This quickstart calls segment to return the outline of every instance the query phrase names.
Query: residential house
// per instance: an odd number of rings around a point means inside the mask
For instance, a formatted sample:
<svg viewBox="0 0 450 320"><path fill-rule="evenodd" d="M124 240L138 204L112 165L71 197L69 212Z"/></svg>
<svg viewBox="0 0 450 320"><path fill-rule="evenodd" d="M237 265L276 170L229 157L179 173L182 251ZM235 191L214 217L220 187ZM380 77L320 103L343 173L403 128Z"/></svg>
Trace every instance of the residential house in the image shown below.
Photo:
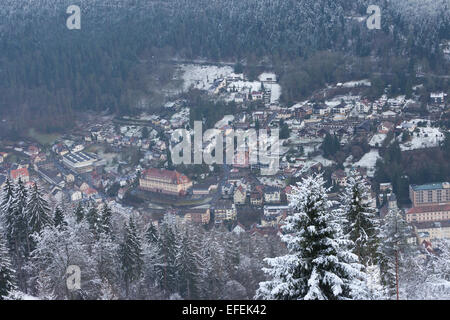
<svg viewBox="0 0 450 320"><path fill-rule="evenodd" d="M422 222L414 222L413 225L415 231L419 239L419 243L421 243L425 240L426 241L433 242L437 240L441 240L445 239L450 240L450 220L445 221L433 222L432 221Z"/></svg>
<svg viewBox="0 0 450 320"><path fill-rule="evenodd" d="M215 223L220 223L224 221L227 221L236 220L237 214L236 207L234 203L230 200L219 200L215 206L214 211L214 217Z"/></svg>
<svg viewBox="0 0 450 320"><path fill-rule="evenodd" d="M362 123L355 127L355 133L358 134L368 134L371 130L371 124L369 120L365 120L367 121L363 121Z"/></svg>
<svg viewBox="0 0 450 320"><path fill-rule="evenodd" d="M338 169L332 173L331 178L333 185L337 186L344 187L347 185L347 176L344 170L340 169Z"/></svg>
<svg viewBox="0 0 450 320"><path fill-rule="evenodd" d="M74 202L81 201L83 197L81 191L76 191L71 194L71 201Z"/></svg>
<svg viewBox="0 0 450 320"><path fill-rule="evenodd" d="M233 197L234 193L234 185L231 183L225 183L221 188L221 192L222 198L227 199L227 198L229 199Z"/></svg>
<svg viewBox="0 0 450 320"><path fill-rule="evenodd" d="M258 190L255 190L250 193L250 201L251 205L256 206L262 206L263 204L263 196L262 192Z"/></svg>
<svg viewBox="0 0 450 320"><path fill-rule="evenodd" d="M382 193L391 192L393 189L392 184L390 182L388 183L380 183L379 188L381 193L382 191Z"/></svg>
<svg viewBox="0 0 450 320"><path fill-rule="evenodd" d="M234 203L237 204L242 205L246 203L246 191L241 185L235 190L234 195Z"/></svg>
<svg viewBox="0 0 450 320"><path fill-rule="evenodd" d="M197 184L193 186L193 195L200 195L198 196L204 195L208 195L210 191L210 185L206 184Z"/></svg>
<svg viewBox="0 0 450 320"><path fill-rule="evenodd" d="M435 93L430 93L430 99L433 104L444 104L447 96L447 94L443 92L433 92Z"/></svg>
<svg viewBox="0 0 450 320"><path fill-rule="evenodd" d="M394 128L394 124L392 122L388 121L383 121L378 127L377 129L378 133L382 134L386 134L393 130Z"/></svg>
<svg viewBox="0 0 450 320"><path fill-rule="evenodd" d="M184 221L187 222L197 224L208 224L210 221L210 209L208 208L201 209L196 208L192 209L188 209L185 214L184 217Z"/></svg>
<svg viewBox="0 0 450 320"><path fill-rule="evenodd" d="M22 182L27 183L30 181L30 177L28 169L25 167L21 168L19 168L10 172L10 177L13 182L16 183L21 179Z"/></svg>
<svg viewBox="0 0 450 320"><path fill-rule="evenodd" d="M281 201L281 191L279 188L271 186L265 186L264 189L264 202L269 204L270 203L280 203Z"/></svg>

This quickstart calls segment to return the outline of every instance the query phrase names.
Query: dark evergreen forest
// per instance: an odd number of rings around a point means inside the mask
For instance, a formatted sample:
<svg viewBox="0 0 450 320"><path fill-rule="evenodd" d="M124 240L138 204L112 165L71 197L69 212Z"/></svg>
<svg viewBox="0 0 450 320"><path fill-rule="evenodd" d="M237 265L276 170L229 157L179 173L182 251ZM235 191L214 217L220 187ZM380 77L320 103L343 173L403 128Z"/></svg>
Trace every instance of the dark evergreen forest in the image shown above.
<svg viewBox="0 0 450 320"><path fill-rule="evenodd" d="M170 70L162 65L173 59L205 59L209 61L224 61L241 64L251 78L261 66L274 69L280 76L284 92L282 100L286 104L309 95L325 84L358 76L369 76L381 86L387 83L393 84L393 92L407 92L416 80L415 73L418 68L425 73L444 74L449 72L440 46L450 33L449 1L370 1L382 7L382 30L368 30L365 23L354 18L365 16L369 1L323 0L168 0L164 1L130 0L3 0L0 11L0 115L12 121L15 133L32 126L44 131L53 131L70 126L78 112L86 110L106 110L120 114L133 112L138 96L157 94L148 87L149 74L164 82L171 78ZM82 30L66 29L67 9L68 5L80 5L82 14ZM429 86L443 86L433 82Z"/></svg>

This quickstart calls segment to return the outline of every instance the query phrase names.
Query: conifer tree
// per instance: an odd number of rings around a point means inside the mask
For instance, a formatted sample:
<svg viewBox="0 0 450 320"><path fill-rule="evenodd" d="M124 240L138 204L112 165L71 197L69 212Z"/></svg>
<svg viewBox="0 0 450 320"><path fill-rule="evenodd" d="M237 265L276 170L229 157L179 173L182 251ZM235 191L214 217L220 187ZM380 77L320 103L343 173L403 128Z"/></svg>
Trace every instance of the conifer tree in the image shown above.
<svg viewBox="0 0 450 320"><path fill-rule="evenodd" d="M112 235L112 223L111 218L112 220L112 212L111 210L106 203L105 203L102 209L100 220L100 231L108 235Z"/></svg>
<svg viewBox="0 0 450 320"><path fill-rule="evenodd" d="M0 224L4 226L5 230L4 231L7 236L9 246L12 245L12 231L11 229L14 225L15 218L13 205L15 196L15 188L9 179L7 179L3 188L1 196L0 205Z"/></svg>
<svg viewBox="0 0 450 320"><path fill-rule="evenodd" d="M122 277L125 283L126 296L128 297L130 292L130 286L134 281L138 280L141 276L143 268L143 256L141 240L137 232L137 229L131 216L129 221L125 227L123 240L120 246L119 253L121 265Z"/></svg>
<svg viewBox="0 0 450 320"><path fill-rule="evenodd" d="M180 245L178 236L179 232L175 222L171 219L170 215L166 215L160 228L159 239L158 243L160 255L161 255L162 263L160 267L159 273L162 277L160 281L161 286L164 292L169 295L169 294L178 293L178 282L179 260L177 259Z"/></svg>
<svg viewBox="0 0 450 320"><path fill-rule="evenodd" d="M15 273L12 266L7 247L5 238L4 238L2 230L0 230L0 300L4 300L10 296L13 290L15 290Z"/></svg>
<svg viewBox="0 0 450 320"><path fill-rule="evenodd" d="M394 299L396 296L397 286L400 286L399 281L401 275L407 268L408 261L414 250L414 247L408 242L408 238L412 236L412 231L398 209L391 209L385 217L381 227L379 252L381 276L382 283L385 288L387 297Z"/></svg>
<svg viewBox="0 0 450 320"><path fill-rule="evenodd" d="M353 244L351 249L353 253L357 255L360 263L366 266L375 262L378 241L379 227L379 222L376 217L376 210L370 206L370 188L362 178L356 171L352 171L347 183L347 185L341 197L341 203L340 207L344 218L344 234L348 235Z"/></svg>
<svg viewBox="0 0 450 320"><path fill-rule="evenodd" d="M84 219L85 214L84 209L81 203L82 202L80 202L74 212L76 218L76 222L79 223Z"/></svg>
<svg viewBox="0 0 450 320"><path fill-rule="evenodd" d="M147 288L148 296L154 299L160 299L164 298L163 293L161 290L162 287L160 281L163 278L161 274L162 267L162 258L160 254L159 245L158 243L159 239L158 237L156 241L150 241L154 238L149 238L147 232L143 246L144 272L144 280L146 288Z"/></svg>
<svg viewBox="0 0 450 320"><path fill-rule="evenodd" d="M88 211L86 215L86 219L89 225L90 230L95 234L99 232L101 223L100 218L98 211L95 206L91 206Z"/></svg>
<svg viewBox="0 0 450 320"><path fill-rule="evenodd" d="M37 184L35 183L33 188L28 199L26 209L26 213L29 231L30 235L36 232L40 232L44 227L49 225L52 223L52 219L50 215L50 209L47 201L43 197L39 189Z"/></svg>
<svg viewBox="0 0 450 320"><path fill-rule="evenodd" d="M14 190L14 195L6 221L5 229L11 255L13 266L16 271L17 284L19 289L26 292L27 288L26 282L27 278L26 272L23 268L29 257L32 247L30 240L30 236L27 218L25 212L28 194L27 189L20 178Z"/></svg>
<svg viewBox="0 0 450 320"><path fill-rule="evenodd" d="M179 265L178 275L179 277L179 292L182 297L189 300L196 299L200 297L199 279L200 259L198 255L198 252L195 247L194 237L190 228L186 226L185 231L182 237L180 245L180 250L178 255Z"/></svg>
<svg viewBox="0 0 450 320"><path fill-rule="evenodd" d="M357 257L347 249L352 242L344 237L337 213L331 210L332 203L327 198L327 191L322 175L306 177L301 183L293 187L293 191L289 198L290 204L295 212L287 218L286 224L283 228L286 234L281 237L286 244L289 253L284 256L264 259L270 266L264 270L272 279L260 284L256 297L265 299L292 300L302 299L309 300L329 300L357 298L354 292L355 285L360 285L359 279L365 276L359 271L363 268L357 261Z"/></svg>
<svg viewBox="0 0 450 320"><path fill-rule="evenodd" d="M55 227L62 229L66 227L67 225L67 223L65 219L63 211L59 205L55 206L54 217L53 219Z"/></svg>
<svg viewBox="0 0 450 320"><path fill-rule="evenodd" d="M12 212L12 205L14 198L14 186L11 182L9 178L6 181L4 186L2 190L0 201L0 217L2 218L1 222L3 222L6 226L6 220L11 216Z"/></svg>
<svg viewBox="0 0 450 320"><path fill-rule="evenodd" d="M202 260L201 264L202 268L201 270L202 274L202 297L205 299L219 299L223 296L224 290L228 277L224 261L224 251L222 245L223 242L218 232L214 229L207 233L202 241L203 245L202 245L200 254Z"/></svg>
<svg viewBox="0 0 450 320"><path fill-rule="evenodd" d="M159 237L158 232L155 227L152 223L150 223L147 229L146 233L146 237L149 242L153 243L157 243Z"/></svg>
<svg viewBox="0 0 450 320"><path fill-rule="evenodd" d="M15 246L19 247L25 243L28 236L28 231L27 229L28 223L25 212L27 204L28 192L26 188L21 179L20 178L14 191L14 196L13 201L11 205L11 210L12 214L6 226L7 228L7 234L11 237L9 238L14 238Z"/></svg>
<svg viewBox="0 0 450 320"><path fill-rule="evenodd" d="M237 241L233 238L231 237L227 237L224 244L224 251L225 256L224 258L226 266L226 270L232 279L233 278L234 278L238 267L240 262L240 256L239 245Z"/></svg>

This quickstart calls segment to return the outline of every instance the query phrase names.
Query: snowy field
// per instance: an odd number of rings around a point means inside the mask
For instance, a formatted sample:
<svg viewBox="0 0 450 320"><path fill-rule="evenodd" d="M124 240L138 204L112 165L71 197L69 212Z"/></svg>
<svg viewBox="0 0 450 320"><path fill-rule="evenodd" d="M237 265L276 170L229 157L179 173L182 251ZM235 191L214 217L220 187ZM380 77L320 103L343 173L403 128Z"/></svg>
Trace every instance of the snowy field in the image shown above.
<svg viewBox="0 0 450 320"><path fill-rule="evenodd" d="M353 81L347 82L342 84L342 87L349 88L351 88L363 86L369 87L371 86L371 82L367 79L363 79L365 80Z"/></svg>
<svg viewBox="0 0 450 320"><path fill-rule="evenodd" d="M222 119L217 122L214 127L217 128L221 128L229 124L229 122L233 122L235 118L233 115L225 115Z"/></svg>
<svg viewBox="0 0 450 320"><path fill-rule="evenodd" d="M409 141L400 145L401 150L403 151L419 149L427 148L436 147L444 140L444 133L441 132L439 128L427 127L426 128L418 127L421 132L415 132L411 133L412 139Z"/></svg>
<svg viewBox="0 0 450 320"><path fill-rule="evenodd" d="M331 160L329 160L320 155L321 156L317 156L312 159L314 163L320 162L324 167L327 167L333 165L335 162Z"/></svg>
<svg viewBox="0 0 450 320"><path fill-rule="evenodd" d="M265 84L266 88L270 88L271 90L271 103L276 103L279 101L281 94L281 86L278 84Z"/></svg>
<svg viewBox="0 0 450 320"><path fill-rule="evenodd" d="M193 87L197 89L204 90L209 90L209 89L216 79L223 78L229 76L234 75L232 67L228 66L197 65L195 64L185 64L181 66L182 76L183 82L184 80L183 89L186 91Z"/></svg>
<svg viewBox="0 0 450 320"><path fill-rule="evenodd" d="M187 91L191 88L208 91L211 90L215 80L229 77L237 79L244 79L244 74L235 74L232 67L228 66L201 65L195 64L184 64L180 66L181 74L181 78L183 81L183 91ZM253 91L260 91L261 87L261 81L268 81L269 78L275 80L277 79L276 74L265 72L259 76L259 81L253 81L237 80L228 82L227 87L236 89L239 91L244 88ZM265 82L264 85L266 88L271 90L271 103L275 103L279 101L281 95L282 89L280 85L276 83L269 83Z"/></svg>
<svg viewBox="0 0 450 320"><path fill-rule="evenodd" d="M363 167L367 168L367 174L369 177L373 177L375 172L375 165L377 160L381 158L378 151L374 149L364 155L359 161L354 164L354 166L359 167Z"/></svg>

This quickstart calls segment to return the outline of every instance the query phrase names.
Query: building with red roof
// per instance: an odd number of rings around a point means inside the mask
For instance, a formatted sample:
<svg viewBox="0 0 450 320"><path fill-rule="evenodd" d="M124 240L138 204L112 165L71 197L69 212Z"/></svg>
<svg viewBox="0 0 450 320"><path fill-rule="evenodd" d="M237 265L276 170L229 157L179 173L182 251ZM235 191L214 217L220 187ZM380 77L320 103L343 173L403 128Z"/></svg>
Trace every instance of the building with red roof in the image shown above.
<svg viewBox="0 0 450 320"><path fill-rule="evenodd" d="M412 222L424 222L443 221L450 220L450 204L444 204L442 205L433 205L429 206L413 207L407 211L406 218L407 222L411 223Z"/></svg>
<svg viewBox="0 0 450 320"><path fill-rule="evenodd" d="M176 171L165 170L163 169L152 168L144 171L139 181L139 186L142 190L166 194L173 195L178 195L182 196L187 194L192 187L192 181L186 176Z"/></svg>
<svg viewBox="0 0 450 320"><path fill-rule="evenodd" d="M13 169L10 173L11 180L15 183L17 183L19 180L20 179L25 183L29 182L30 178L28 169L24 167L25 168L21 168L14 170Z"/></svg>

